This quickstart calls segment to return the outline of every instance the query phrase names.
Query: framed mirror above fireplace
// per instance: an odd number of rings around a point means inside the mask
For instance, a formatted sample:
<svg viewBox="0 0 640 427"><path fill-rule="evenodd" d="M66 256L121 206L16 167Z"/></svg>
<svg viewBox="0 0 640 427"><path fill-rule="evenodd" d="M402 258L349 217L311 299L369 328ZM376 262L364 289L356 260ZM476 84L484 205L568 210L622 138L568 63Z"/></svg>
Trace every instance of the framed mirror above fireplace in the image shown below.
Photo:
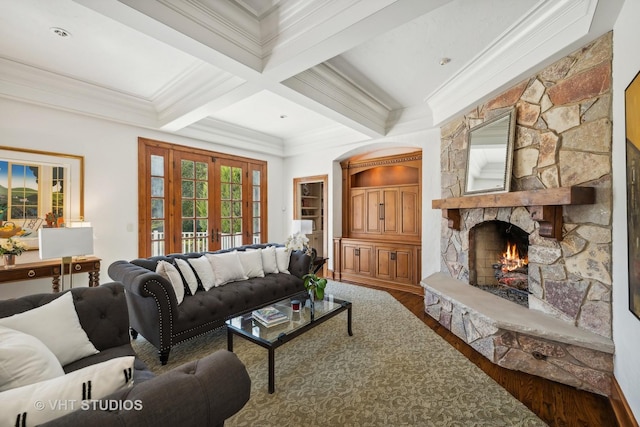
<svg viewBox="0 0 640 427"><path fill-rule="evenodd" d="M515 131L515 107L496 116L468 130L467 159L464 195L498 192L508 192L510 187Z"/></svg>

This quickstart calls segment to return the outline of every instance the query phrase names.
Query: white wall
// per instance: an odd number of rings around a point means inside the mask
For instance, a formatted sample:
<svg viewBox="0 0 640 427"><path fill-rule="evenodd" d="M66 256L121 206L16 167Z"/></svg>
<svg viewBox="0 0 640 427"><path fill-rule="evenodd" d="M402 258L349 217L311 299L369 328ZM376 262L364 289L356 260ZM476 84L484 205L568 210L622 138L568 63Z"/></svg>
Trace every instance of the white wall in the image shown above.
<svg viewBox="0 0 640 427"><path fill-rule="evenodd" d="M640 70L640 55L638 55L638 40L640 40L640 28L636 19L640 16L640 1L626 1L614 27L613 54L613 168L613 273L613 335L615 346L614 374L637 420L640 420L640 358L640 321L629 311L627 255L626 168L625 104L624 90Z"/></svg>
<svg viewBox="0 0 640 427"><path fill-rule="evenodd" d="M110 282L107 272L108 266L115 260L136 258L138 254L137 171L137 151L138 137L142 137L264 160L268 162L269 223L268 234L270 241L283 241L288 230L283 230L277 214L283 204L282 183L282 158L252 152L229 146L214 144L170 134L115 123L76 114L0 99L0 129L2 129L0 145L80 155L85 157L85 217L94 226L95 240L94 244L95 256L102 258L100 283ZM0 284L0 300L38 292L50 292L51 282L45 279L5 284ZM19 263L39 260L37 251L30 251L17 259ZM85 278L78 275L74 280L74 285L86 282Z"/></svg>

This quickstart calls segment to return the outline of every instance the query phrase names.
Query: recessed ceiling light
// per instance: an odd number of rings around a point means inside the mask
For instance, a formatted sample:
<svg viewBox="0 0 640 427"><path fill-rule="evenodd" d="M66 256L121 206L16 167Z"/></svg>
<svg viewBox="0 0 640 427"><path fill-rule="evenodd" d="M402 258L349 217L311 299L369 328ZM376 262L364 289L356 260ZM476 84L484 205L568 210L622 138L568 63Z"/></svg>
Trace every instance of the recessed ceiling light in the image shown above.
<svg viewBox="0 0 640 427"><path fill-rule="evenodd" d="M66 30L62 28L56 27L51 27L49 30L53 33L63 38L70 37L71 35L71 33Z"/></svg>
<svg viewBox="0 0 640 427"><path fill-rule="evenodd" d="M449 63L450 61L451 63L451 58L445 57L444 57L439 61L440 65L445 65Z"/></svg>

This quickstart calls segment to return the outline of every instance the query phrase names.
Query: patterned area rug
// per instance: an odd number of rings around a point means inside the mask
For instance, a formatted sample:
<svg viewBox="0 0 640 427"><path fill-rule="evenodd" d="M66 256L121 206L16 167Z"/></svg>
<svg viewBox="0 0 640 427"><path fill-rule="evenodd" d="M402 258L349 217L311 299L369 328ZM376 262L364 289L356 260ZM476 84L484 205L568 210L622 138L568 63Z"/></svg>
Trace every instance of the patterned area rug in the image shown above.
<svg viewBox="0 0 640 427"><path fill-rule="evenodd" d="M353 336L349 337L346 329L346 311L320 325L276 350L275 394L268 394L267 350L234 336L234 351L247 367L252 383L251 398L245 407L226 422L225 426L428 426L545 426L544 422L428 327L387 292L329 281L327 290L336 297L353 302ZM220 330L211 334L179 345L172 349L168 366L159 365L155 348L141 337L132 343L139 356L157 374L220 349L226 349L226 331Z"/></svg>

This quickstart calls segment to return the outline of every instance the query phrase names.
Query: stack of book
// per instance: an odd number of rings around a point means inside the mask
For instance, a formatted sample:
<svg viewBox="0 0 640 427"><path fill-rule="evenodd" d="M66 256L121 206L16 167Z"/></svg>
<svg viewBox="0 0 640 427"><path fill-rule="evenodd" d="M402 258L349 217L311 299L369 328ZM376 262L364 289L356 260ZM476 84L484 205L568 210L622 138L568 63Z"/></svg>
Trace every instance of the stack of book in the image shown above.
<svg viewBox="0 0 640 427"><path fill-rule="evenodd" d="M289 320L288 316L274 307L270 306L252 312L253 318L265 326L269 327L283 323L288 322Z"/></svg>

